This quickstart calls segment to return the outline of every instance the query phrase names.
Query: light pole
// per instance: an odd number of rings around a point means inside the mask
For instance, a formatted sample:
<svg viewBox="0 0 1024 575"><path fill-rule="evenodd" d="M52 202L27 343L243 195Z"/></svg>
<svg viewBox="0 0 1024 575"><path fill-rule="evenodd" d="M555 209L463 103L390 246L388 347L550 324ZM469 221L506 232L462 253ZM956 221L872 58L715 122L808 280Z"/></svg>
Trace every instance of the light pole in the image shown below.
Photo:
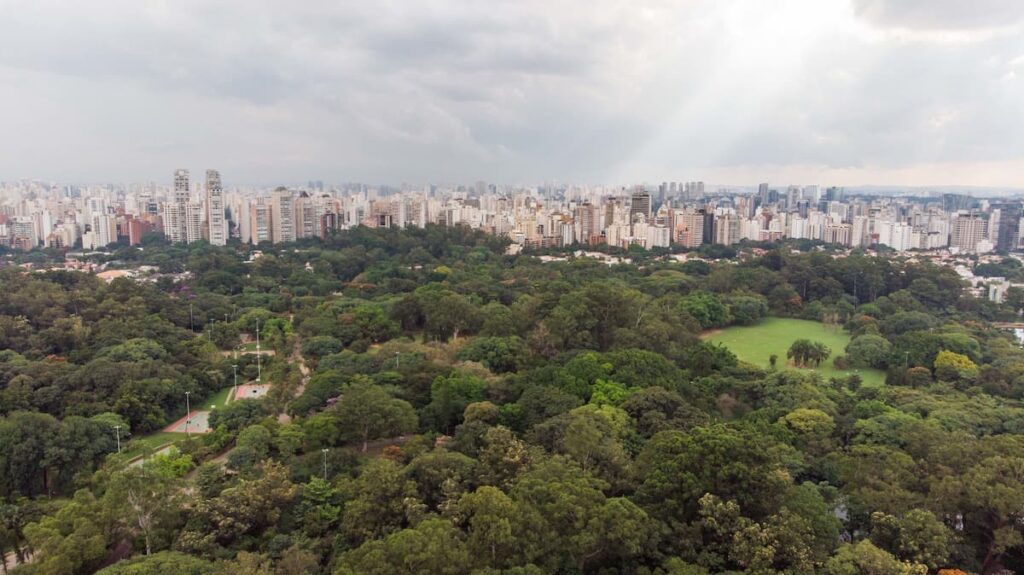
<svg viewBox="0 0 1024 575"><path fill-rule="evenodd" d="M237 400L237 364L233 364L232 366L233 370L233 378L234 382L233 384L234 390L234 394L233 398Z"/></svg>
<svg viewBox="0 0 1024 575"><path fill-rule="evenodd" d="M257 318L256 323L256 332L257 354L257 361L258 373L256 381L259 383L261 382L261 355L260 340L259 323Z"/></svg>
<svg viewBox="0 0 1024 575"><path fill-rule="evenodd" d="M400 352L398 351L395 352L396 360L396 369L398 369L400 365Z"/></svg>
<svg viewBox="0 0 1024 575"><path fill-rule="evenodd" d="M190 391L185 391L187 412L186 416L185 427L186 434L190 437L190 430L189 426L191 414L190 409Z"/></svg>
<svg viewBox="0 0 1024 575"><path fill-rule="evenodd" d="M322 449L323 461L323 469L324 479L326 482L328 478L327 475L327 455L328 451L327 447Z"/></svg>
<svg viewBox="0 0 1024 575"><path fill-rule="evenodd" d="M114 427L116 435L117 445L117 451L120 455L121 451L121 447L119 433L120 425L115 425Z"/></svg>

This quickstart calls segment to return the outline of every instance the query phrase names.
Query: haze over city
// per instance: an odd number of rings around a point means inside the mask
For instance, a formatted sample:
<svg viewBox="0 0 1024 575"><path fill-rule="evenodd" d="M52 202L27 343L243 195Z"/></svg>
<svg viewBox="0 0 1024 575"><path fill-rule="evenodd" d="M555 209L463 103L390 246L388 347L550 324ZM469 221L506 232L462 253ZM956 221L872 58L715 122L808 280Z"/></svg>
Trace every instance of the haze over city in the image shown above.
<svg viewBox="0 0 1024 575"><path fill-rule="evenodd" d="M168 182L173 166L216 166L232 186L318 181L379 183L568 182L599 184L700 180L715 184L752 186L760 182L852 186L981 186L1006 191L1024 183L1024 4L1011 0L843 0L634 2L305 2L295 5L272 2L121 2L57 3L2 0L0 28L0 127L0 181L34 178L71 183Z"/></svg>

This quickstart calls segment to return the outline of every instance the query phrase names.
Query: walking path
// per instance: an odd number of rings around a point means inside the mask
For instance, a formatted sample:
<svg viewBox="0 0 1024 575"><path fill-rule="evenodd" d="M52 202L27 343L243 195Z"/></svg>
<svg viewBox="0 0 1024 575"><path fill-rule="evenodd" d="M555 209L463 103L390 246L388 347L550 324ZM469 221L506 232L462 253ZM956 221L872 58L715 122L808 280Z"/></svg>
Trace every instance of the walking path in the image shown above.
<svg viewBox="0 0 1024 575"><path fill-rule="evenodd" d="M306 364L304 358L301 353L301 339L297 334L292 352L289 357L290 362L297 365L302 377L299 384L294 393L292 398L302 396L311 376L311 371ZM287 413L287 403L278 417L278 421L283 424L291 423L291 417Z"/></svg>

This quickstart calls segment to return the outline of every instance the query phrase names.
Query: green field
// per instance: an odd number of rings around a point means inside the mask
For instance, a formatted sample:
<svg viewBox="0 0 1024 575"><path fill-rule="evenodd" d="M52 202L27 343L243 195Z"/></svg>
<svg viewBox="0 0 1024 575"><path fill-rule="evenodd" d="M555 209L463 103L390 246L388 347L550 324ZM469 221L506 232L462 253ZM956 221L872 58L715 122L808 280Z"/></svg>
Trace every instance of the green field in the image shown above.
<svg viewBox="0 0 1024 575"><path fill-rule="evenodd" d="M715 343L721 343L730 349L740 360L765 367L770 365L769 359L772 354L778 355L777 367L781 369L786 366L786 354L790 346L795 340L803 338L821 342L831 348L832 352L830 358L815 370L826 378L856 373L860 375L865 383L885 383L885 372L874 369L837 370L833 364L833 358L837 355L842 355L850 338L848 334L840 329L832 329L819 322L805 320L782 318L767 318L752 326L736 326L712 332L706 336L706 340Z"/></svg>
<svg viewBox="0 0 1024 575"><path fill-rule="evenodd" d="M227 405L229 396L233 389L233 386L229 386L224 388L205 400L200 404L192 406L195 409L209 409L211 405L215 405L217 407L221 407ZM240 382L240 384L245 382Z"/></svg>
<svg viewBox="0 0 1024 575"><path fill-rule="evenodd" d="M134 438L127 442L122 443L123 448L122 457L127 460L142 455L147 454L166 444L173 443L186 438L186 434L182 433L164 432L157 432L151 434Z"/></svg>

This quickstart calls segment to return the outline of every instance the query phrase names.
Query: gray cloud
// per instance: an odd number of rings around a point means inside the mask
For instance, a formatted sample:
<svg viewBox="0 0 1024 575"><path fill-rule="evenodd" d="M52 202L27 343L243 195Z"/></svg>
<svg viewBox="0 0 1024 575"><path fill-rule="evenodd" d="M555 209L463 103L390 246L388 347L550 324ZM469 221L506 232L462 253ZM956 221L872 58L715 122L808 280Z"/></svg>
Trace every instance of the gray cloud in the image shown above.
<svg viewBox="0 0 1024 575"><path fill-rule="evenodd" d="M1013 4L986 0L998 18L964 12L959 3L822 0L704 0L633 2L622 0L456 2L452 0L361 2L305 1L292 6L266 0L151 2L116 0L76 3L0 0L0 82L0 126L8 129L0 149L0 178L35 176L84 180L165 179L175 166L219 167L229 180L268 183L312 178L398 182L493 180L519 183L550 179L598 182L701 178L706 173L747 176L750 165L792 178L831 169L854 169L867 181L918 165L972 162L1022 162L1024 123L1018 108L1024 96L1024 45L1019 34L976 34L976 29L1020 21ZM957 38L892 36L888 30L945 28L944 21L964 30Z"/></svg>
<svg viewBox="0 0 1024 575"><path fill-rule="evenodd" d="M978 28L999 28L1013 25L1024 21L1024 4L1018 0L854 0L854 9L856 14L879 26L915 29L942 30L952 30Z"/></svg>

